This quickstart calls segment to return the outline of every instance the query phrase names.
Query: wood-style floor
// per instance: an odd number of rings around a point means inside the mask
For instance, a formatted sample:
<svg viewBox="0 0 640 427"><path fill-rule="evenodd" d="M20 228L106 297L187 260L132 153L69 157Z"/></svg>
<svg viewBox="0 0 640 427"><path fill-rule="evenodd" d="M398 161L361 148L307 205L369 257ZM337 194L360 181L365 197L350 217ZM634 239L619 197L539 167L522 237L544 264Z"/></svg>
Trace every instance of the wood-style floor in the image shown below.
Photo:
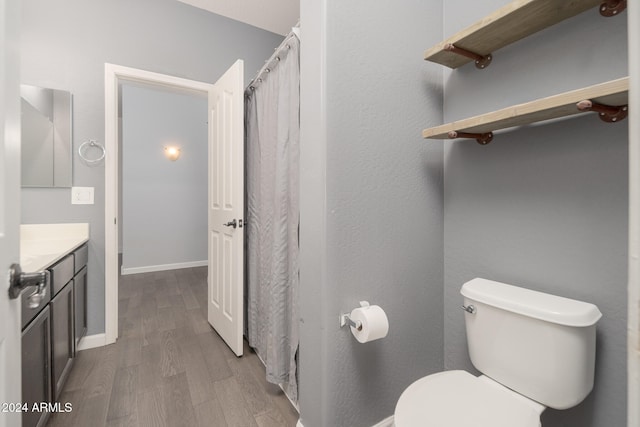
<svg viewBox="0 0 640 427"><path fill-rule="evenodd" d="M119 338L116 343L108 346L79 352L61 397L61 402L71 402L73 409L70 413L54 413L47 425L51 427L121 426L126 427L191 427L196 426L219 427L231 426L246 427L294 427L299 416L279 387L266 382L264 368L256 354L245 345L245 354L240 359L236 357L207 322L206 290L206 267L122 276L119 285Z"/></svg>

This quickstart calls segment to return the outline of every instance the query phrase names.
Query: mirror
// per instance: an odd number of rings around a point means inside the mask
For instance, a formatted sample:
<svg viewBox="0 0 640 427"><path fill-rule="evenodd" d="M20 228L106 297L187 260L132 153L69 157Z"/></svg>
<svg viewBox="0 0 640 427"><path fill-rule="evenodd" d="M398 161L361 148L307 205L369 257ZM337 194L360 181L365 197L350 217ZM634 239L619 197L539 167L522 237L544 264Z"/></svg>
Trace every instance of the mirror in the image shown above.
<svg viewBox="0 0 640 427"><path fill-rule="evenodd" d="M72 96L70 92L27 85L21 85L22 139L22 174L21 179L22 187L72 187Z"/></svg>

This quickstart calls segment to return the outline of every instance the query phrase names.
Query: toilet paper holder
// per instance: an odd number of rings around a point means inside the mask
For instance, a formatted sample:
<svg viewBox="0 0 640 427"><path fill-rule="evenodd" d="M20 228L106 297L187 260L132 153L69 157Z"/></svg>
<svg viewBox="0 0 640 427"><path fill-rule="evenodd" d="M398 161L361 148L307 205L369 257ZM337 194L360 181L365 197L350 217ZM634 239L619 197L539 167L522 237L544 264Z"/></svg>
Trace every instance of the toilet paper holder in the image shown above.
<svg viewBox="0 0 640 427"><path fill-rule="evenodd" d="M354 322L349 316L349 314L341 314L340 317L340 327L345 327L343 326L348 325L360 331L362 330L362 322L358 320Z"/></svg>
<svg viewBox="0 0 640 427"><path fill-rule="evenodd" d="M360 320L354 321L350 318L350 314L346 313L342 313L339 317L340 326L341 328L348 325L360 331L362 330L362 323ZM368 301L360 301L360 307L369 307L370 305Z"/></svg>

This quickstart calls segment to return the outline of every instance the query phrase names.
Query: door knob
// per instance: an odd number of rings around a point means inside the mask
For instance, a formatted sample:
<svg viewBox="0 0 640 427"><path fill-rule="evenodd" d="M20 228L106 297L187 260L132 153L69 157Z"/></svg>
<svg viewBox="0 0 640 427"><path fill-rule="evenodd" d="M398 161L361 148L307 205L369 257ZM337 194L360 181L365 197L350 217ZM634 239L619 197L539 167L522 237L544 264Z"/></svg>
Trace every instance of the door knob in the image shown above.
<svg viewBox="0 0 640 427"><path fill-rule="evenodd" d="M225 226L229 226L234 228L234 230L237 226L237 222L236 219L233 219L233 220L227 223L223 224Z"/></svg>
<svg viewBox="0 0 640 427"><path fill-rule="evenodd" d="M13 263L9 269L9 295L11 299L18 298L23 290L31 286L38 286L38 291L30 296L31 301L41 300L46 292L46 284L48 280L48 271L41 271L33 273L23 273L19 264Z"/></svg>

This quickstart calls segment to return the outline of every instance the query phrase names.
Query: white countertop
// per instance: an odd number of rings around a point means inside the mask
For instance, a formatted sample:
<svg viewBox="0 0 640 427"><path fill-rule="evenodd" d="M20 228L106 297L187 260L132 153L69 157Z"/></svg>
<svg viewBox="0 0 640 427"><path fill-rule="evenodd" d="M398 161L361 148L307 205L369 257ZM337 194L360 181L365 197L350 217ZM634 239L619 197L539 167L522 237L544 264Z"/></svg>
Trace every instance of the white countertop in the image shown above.
<svg viewBox="0 0 640 427"><path fill-rule="evenodd" d="M79 247L89 239L89 223L70 223L68 224L31 224L21 225L20 234L20 261L21 267L24 272L33 272L43 270L55 263L66 255Z"/></svg>

